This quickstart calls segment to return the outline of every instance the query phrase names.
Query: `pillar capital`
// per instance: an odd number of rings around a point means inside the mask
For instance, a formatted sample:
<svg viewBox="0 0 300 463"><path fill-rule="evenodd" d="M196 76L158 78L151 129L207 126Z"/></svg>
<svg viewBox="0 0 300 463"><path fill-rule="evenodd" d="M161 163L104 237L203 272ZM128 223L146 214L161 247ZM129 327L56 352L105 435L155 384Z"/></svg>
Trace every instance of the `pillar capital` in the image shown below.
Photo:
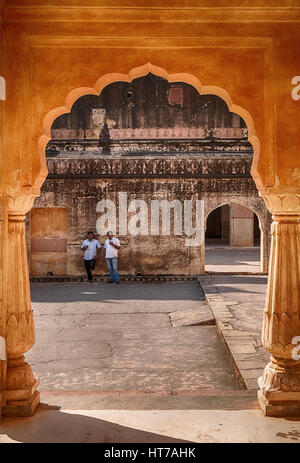
<svg viewBox="0 0 300 463"><path fill-rule="evenodd" d="M26 213L30 211L33 205L33 203L37 195L35 194L23 192L18 192L14 194L7 194L6 199L7 213L10 220L15 216L19 216L21 217L26 215Z"/></svg>
<svg viewBox="0 0 300 463"><path fill-rule="evenodd" d="M288 190L282 192L282 188L276 190L274 189L265 189L261 194L265 202L268 209L275 218L282 216L288 217L289 216L300 216L300 195L299 191L286 189Z"/></svg>

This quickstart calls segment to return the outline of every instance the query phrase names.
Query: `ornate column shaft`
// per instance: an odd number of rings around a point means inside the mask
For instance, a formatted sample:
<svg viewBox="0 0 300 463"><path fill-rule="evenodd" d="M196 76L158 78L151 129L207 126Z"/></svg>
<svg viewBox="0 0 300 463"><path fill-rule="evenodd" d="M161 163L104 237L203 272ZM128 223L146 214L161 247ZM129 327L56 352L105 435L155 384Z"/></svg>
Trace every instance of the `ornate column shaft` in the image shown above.
<svg viewBox="0 0 300 463"><path fill-rule="evenodd" d="M286 214L274 207L274 203L268 197L270 209L275 212L273 216L271 250L266 306L264 312L263 331L262 335L264 346L271 354L270 361L265 368L263 375L258 381L260 389L258 393L258 400L265 414L269 416L300 416L300 361L295 350L297 343L296 337L300 335L300 211L297 206L294 211L287 208ZM297 198L288 204L300 205ZM300 355L300 346L297 351Z"/></svg>
<svg viewBox="0 0 300 463"><path fill-rule="evenodd" d="M28 266L25 238L25 215L32 205L34 197L21 197L8 199L8 232L4 245L4 270L5 274L4 283L5 332L7 355L7 368L5 398L6 403L3 414L7 416L31 416L39 403L39 393L37 389L39 381L34 378L31 368L25 361L24 353L31 349L35 339L33 313L31 306Z"/></svg>

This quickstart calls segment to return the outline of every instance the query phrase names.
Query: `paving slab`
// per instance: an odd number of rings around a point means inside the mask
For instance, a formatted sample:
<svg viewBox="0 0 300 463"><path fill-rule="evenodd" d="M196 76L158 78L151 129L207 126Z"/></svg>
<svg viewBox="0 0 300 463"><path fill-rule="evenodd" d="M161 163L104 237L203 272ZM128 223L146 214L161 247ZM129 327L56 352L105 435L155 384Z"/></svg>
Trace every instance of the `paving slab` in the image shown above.
<svg viewBox="0 0 300 463"><path fill-rule="evenodd" d="M170 318L171 323L173 327L189 326L211 325L215 324L215 319L211 310L208 305L197 310L189 310L173 312L168 314Z"/></svg>

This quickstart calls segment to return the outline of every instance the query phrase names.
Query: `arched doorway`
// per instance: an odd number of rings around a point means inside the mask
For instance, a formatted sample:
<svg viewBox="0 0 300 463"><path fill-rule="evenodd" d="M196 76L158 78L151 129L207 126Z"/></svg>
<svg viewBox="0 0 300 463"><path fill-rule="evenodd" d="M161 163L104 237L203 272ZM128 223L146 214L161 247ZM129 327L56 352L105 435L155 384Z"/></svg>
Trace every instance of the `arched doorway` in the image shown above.
<svg viewBox="0 0 300 463"><path fill-rule="evenodd" d="M43 159L45 147L50 138L50 133L51 125L55 118L61 114L69 111L74 101L78 99L82 95L91 93L94 94L99 94L99 89L95 92L91 89L80 89L77 91L71 92L67 97L65 106L57 108L49 113L47 115L44 119L44 132L39 141L40 159ZM221 89L210 87L205 88L201 86L197 79L192 80L192 82L199 91L202 94L211 94L216 95L222 98L223 96L229 108L237 113L239 109L244 116L244 119L248 128L249 134L248 140L255 145L254 148L254 153L258 156L259 145L258 140L255 135L253 123L250 115L240 108L233 105L228 94ZM101 80L100 91L107 83L107 79ZM182 76L176 75L176 79L174 76L172 82L185 79L179 79ZM43 174L47 172L41 172L39 180L42 184L43 178ZM120 77L114 76L114 80L120 80ZM145 70L149 73L149 66L147 66ZM135 77L132 77L127 79L130 81ZM30 297L28 297L28 301L30 304ZM31 206L26 209L30 210Z"/></svg>
<svg viewBox="0 0 300 463"><path fill-rule="evenodd" d="M212 11L193 10L189 15L195 17L193 33L187 36L186 31L191 29L190 22L182 21L178 24L176 11L169 17L165 26L161 29L160 12L148 23L139 21L133 10L131 28L125 20L115 31L105 15L98 14L98 24L94 13L87 12L91 22L88 35L86 21L75 21L73 16L56 24L57 9L50 11L37 24L36 17L24 15L23 22L18 11L19 25L6 28L4 71L9 83L11 104L5 104L5 123L4 152L9 153L9 162L4 162L3 177L6 186L11 180L12 190L2 189L6 196L8 191L13 194L4 205L4 220L12 222L11 216L29 211L32 205L30 196L39 195L39 189L46 176L45 162L43 163L44 150L51 124L46 120L42 131L41 120L52 109L62 106L62 111L69 110L73 100L69 93L70 89L87 86L91 87L98 77L114 70L127 70L148 60L172 70L185 69L207 82L213 82L220 87L229 89L235 100L249 110L254 118L258 135L262 143L262 155L258 165L258 154L252 166L255 180L267 202L269 208L275 214L293 214L299 216L299 199L297 195L295 169L299 165L296 161L296 151L290 149L284 136L276 137L276 130L291 136L295 135L295 130L289 130L291 116L296 115L297 103L289 100L291 79L284 79L282 72L275 80L272 69L289 71L291 77L294 68L293 53L286 53L287 44L278 38L277 30L282 25L266 15L261 17L271 32L267 37L260 37L261 24L255 25L247 11L238 11L227 22L220 8L216 22L211 22ZM15 248L20 247L16 231L12 231L8 240L8 225L4 224L4 262L10 262L4 269L3 287L4 325L9 318L6 313L13 316L13 328L7 325L8 338L11 333L23 332L26 339L30 338L26 325L30 304L30 295L21 293L24 286L19 278L20 268L24 261L25 252L14 262L9 259L11 242ZM294 281L298 261L294 261L288 270L280 262L269 282L280 292L297 296ZM282 314L281 298L273 291L269 291L271 324L265 331L269 334L268 345L273 352L278 343L277 323L273 323L273 316ZM283 328L279 332L279 339L286 339L286 318L279 323ZM279 241L276 250L276 257L290 248ZM241 19L252 34L239 34L239 23ZM286 95L286 103L276 118L275 108L281 104L281 95ZM288 27L296 38L296 25L292 20ZM288 304L288 316L292 317L295 304ZM273 42L276 37L276 50L282 48L283 53L273 53ZM248 65L248 79L242 79L243 71ZM293 229L294 224L285 225L281 228ZM247 114L252 124L252 135L255 134L252 118ZM38 139L42 134L39 145L39 153L36 148ZM22 352L31 347L27 342ZM137 30L134 38L131 32L132 28ZM24 263L24 279L28 280ZM220 27L224 32L223 37L219 36ZM276 336L272 337L273 324ZM64 105L65 94L69 97ZM276 91L281 83L281 92ZM19 312L26 315L18 318ZM17 129L22 120L21 130ZM101 36L96 37L100 29ZM51 23L51 30L46 26Z"/></svg>
<svg viewBox="0 0 300 463"><path fill-rule="evenodd" d="M206 272L219 273L259 273L262 271L264 258L261 249L264 237L261 229L260 220L256 213L248 207L234 202L231 202L217 207L209 213L206 220L205 241L205 268Z"/></svg>

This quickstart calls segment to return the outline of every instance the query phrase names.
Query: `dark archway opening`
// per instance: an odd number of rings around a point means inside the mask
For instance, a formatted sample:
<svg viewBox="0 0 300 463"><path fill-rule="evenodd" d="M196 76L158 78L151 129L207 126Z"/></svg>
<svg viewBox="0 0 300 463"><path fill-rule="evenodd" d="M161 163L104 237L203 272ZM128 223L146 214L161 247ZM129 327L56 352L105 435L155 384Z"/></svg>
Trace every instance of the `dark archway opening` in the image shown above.
<svg viewBox="0 0 300 463"><path fill-rule="evenodd" d="M219 207L211 212L207 218L206 231L205 238L206 236L206 242L212 244L220 244L229 245L229 211L230 213L229 205L226 205Z"/></svg>

